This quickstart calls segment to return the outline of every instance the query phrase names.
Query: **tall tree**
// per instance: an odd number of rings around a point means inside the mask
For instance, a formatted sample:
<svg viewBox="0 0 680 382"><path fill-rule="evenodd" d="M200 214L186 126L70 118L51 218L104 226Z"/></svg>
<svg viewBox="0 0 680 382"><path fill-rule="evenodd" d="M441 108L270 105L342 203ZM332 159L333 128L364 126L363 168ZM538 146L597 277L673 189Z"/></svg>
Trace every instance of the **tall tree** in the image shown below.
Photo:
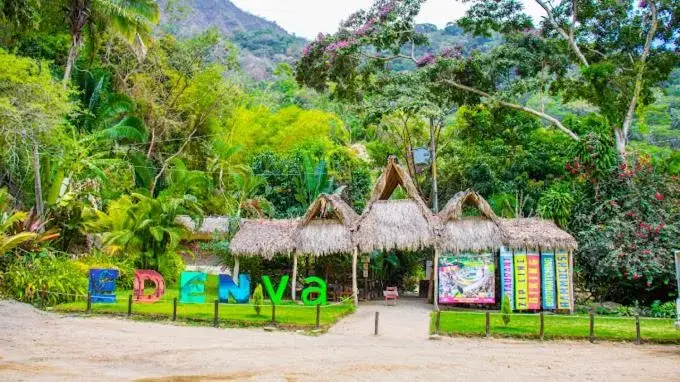
<svg viewBox="0 0 680 382"><path fill-rule="evenodd" d="M328 89L330 83L336 96L358 99L375 84L375 71L390 70L392 61L408 60L427 73L432 84L444 91L457 92L466 103L487 102L530 114L542 119L575 141L579 141L582 132L572 130L560 119L526 102L527 96L548 89L553 96L565 103L575 100L583 100L597 107L599 113L606 118L614 136L618 152L624 157L637 107L654 101L652 89L665 79L680 60L680 7L676 1L660 0L635 3L631 1L607 0L603 1L583 0L535 1L547 12L539 28L535 28L531 17L525 14L521 3L516 0L485 1L481 0L467 0L471 5L466 16L457 23L467 31L479 35L501 33L505 43L487 53L475 52L465 57L457 47L416 57L416 47L427 46L427 39L416 30L415 17L419 12L423 0L409 0L401 1L379 0L368 10L353 14L334 35L321 35L305 49L297 68L297 78L302 83L320 90Z"/></svg>
<svg viewBox="0 0 680 382"><path fill-rule="evenodd" d="M84 33L88 31L92 36L106 29L111 29L122 36L131 43L133 48L138 55L142 55L146 52L145 41L148 41L151 33L152 25L158 22L160 18L159 8L154 0L70 0L69 9L69 19L72 41L67 59L63 81L64 85L69 83L74 65L79 51L83 44Z"/></svg>

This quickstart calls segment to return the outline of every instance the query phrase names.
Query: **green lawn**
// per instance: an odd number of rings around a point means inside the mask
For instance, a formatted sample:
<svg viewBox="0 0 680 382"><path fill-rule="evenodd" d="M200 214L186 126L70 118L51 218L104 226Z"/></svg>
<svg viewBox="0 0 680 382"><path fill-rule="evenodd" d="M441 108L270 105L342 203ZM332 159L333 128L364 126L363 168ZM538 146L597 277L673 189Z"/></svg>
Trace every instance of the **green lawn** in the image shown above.
<svg viewBox="0 0 680 382"><path fill-rule="evenodd" d="M262 307L261 314L257 315L252 305L246 304L225 303L219 304L219 324L223 327L231 327L264 326L271 325L272 319L272 306L267 299ZM316 324L316 307L310 307L288 301L284 301L281 305L276 305L276 322L278 326L290 329L313 329ZM194 322L199 324L212 325L214 318L214 302L217 297L216 283L209 278L206 287L206 303L200 304L184 304L178 303L177 314L177 320L184 322ZM173 299L179 295L178 290L168 288L161 301L151 304L133 303L132 314L134 318L142 319L171 320L173 309ZM353 305L349 302L341 304L322 306L320 310L320 324L323 328L327 328L354 311ZM128 307L128 297L132 291L116 291L117 301L111 304L97 303L92 303L92 314L126 315ZM86 300L58 305L53 307L53 311L65 313L86 313L87 304Z"/></svg>
<svg viewBox="0 0 680 382"><path fill-rule="evenodd" d="M478 312L442 311L440 318L440 334L447 335L480 336L485 335L485 314ZM589 317L546 314L544 318L544 338L549 339L589 339ZM539 338L539 315L512 315L510 323L505 327L500 313L491 313L490 328L490 335L497 337ZM614 317L596 316L594 330L596 340L623 341L635 341L635 319L627 317ZM641 318L641 335L643 342L675 344L680 344L680 330L675 330L673 319L651 319ZM431 331L434 332L436 314L432 313Z"/></svg>

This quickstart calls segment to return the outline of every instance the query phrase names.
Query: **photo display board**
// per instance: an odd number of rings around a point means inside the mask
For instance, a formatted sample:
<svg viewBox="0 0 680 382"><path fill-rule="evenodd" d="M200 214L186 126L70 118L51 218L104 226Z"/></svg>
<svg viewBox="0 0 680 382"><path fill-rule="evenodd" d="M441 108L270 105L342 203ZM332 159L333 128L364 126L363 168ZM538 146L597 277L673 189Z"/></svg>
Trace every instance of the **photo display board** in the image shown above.
<svg viewBox="0 0 680 382"><path fill-rule="evenodd" d="M494 257L492 253L485 254L465 254L456 256L450 255L440 257L438 274L439 280L439 303L444 304L495 304L495 268Z"/></svg>

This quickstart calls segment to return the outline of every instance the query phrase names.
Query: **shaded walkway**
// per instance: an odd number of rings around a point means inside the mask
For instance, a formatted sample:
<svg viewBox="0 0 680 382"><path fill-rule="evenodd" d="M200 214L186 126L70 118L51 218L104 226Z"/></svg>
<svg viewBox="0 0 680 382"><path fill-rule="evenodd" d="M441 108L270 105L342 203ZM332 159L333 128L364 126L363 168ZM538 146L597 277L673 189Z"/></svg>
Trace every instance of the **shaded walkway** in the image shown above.
<svg viewBox="0 0 680 382"><path fill-rule="evenodd" d="M375 318L375 311L379 312L379 336L384 337L402 339L426 339L428 335L429 323L429 315L432 310L432 305L427 303L425 299L410 297L401 297L396 305L386 305L384 301L375 301L361 302L355 313L343 319L330 329L328 333L352 336L372 336L374 332Z"/></svg>

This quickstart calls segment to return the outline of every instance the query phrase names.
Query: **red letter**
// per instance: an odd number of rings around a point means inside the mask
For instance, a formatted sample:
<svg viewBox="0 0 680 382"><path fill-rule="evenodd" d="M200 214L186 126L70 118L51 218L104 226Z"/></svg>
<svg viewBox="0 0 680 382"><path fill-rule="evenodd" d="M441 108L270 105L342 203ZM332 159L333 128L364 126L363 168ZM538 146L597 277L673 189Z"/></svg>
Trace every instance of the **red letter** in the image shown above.
<svg viewBox="0 0 680 382"><path fill-rule="evenodd" d="M153 303L159 300L165 294L165 283L162 275L155 271L151 270L136 270L135 272L133 288L134 288L134 299L136 302L147 303ZM152 294L146 295L144 293L144 283L147 279L155 284L155 290Z"/></svg>

